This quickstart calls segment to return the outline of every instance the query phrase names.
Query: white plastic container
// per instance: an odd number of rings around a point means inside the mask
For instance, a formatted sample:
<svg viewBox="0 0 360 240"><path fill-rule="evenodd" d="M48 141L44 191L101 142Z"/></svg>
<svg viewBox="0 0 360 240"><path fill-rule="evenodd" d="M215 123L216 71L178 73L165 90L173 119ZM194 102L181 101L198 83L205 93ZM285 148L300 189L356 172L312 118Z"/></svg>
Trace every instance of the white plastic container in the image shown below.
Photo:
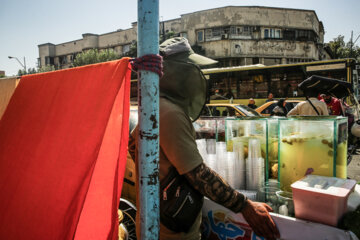
<svg viewBox="0 0 360 240"><path fill-rule="evenodd" d="M356 184L355 180L335 178L336 177L328 177L313 175L309 175L292 184L291 186L293 194L293 198L296 218L299 218L335 226L336 226L339 220L347 210L347 201L350 194L353 190Z"/></svg>

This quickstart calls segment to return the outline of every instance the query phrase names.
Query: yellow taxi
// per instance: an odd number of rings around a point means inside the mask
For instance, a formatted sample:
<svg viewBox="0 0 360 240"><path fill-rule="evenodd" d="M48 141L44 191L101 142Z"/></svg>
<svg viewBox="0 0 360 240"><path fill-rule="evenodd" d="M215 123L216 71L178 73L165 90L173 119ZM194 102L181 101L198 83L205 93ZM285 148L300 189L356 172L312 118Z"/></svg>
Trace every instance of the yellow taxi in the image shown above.
<svg viewBox="0 0 360 240"><path fill-rule="evenodd" d="M230 117L233 116L261 116L260 114L253 109L248 107L248 106L242 104L224 103L209 103L211 104L206 104L200 116L202 117L205 116L209 117L218 116Z"/></svg>
<svg viewBox="0 0 360 240"><path fill-rule="evenodd" d="M272 111L275 107L277 104L277 100L273 100L275 101L271 101L267 102L255 109L255 111L263 116L270 116L270 115ZM286 103L285 108L286 108L288 112L293 108L300 102L302 102L302 100L286 100Z"/></svg>

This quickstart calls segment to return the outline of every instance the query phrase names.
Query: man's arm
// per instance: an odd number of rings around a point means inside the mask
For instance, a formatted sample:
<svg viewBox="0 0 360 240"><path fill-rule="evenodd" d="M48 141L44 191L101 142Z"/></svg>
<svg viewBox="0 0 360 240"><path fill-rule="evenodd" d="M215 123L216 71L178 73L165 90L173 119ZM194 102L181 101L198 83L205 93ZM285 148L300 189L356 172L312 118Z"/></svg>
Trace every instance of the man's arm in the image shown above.
<svg viewBox="0 0 360 240"><path fill-rule="evenodd" d="M245 206L247 202L245 197L242 193L238 192L232 188L214 171L202 163L197 167L184 175L194 188L208 198L217 203L231 210L236 213L240 212Z"/></svg>
<svg viewBox="0 0 360 240"><path fill-rule="evenodd" d="M280 234L275 224L267 211L272 211L271 207L264 203L250 201L242 194L232 188L215 172L202 163L190 172L184 174L185 178L191 183L193 187L205 196L237 213L241 212L245 219L253 230L258 236L262 236L269 240L275 240L276 238L280 238Z"/></svg>

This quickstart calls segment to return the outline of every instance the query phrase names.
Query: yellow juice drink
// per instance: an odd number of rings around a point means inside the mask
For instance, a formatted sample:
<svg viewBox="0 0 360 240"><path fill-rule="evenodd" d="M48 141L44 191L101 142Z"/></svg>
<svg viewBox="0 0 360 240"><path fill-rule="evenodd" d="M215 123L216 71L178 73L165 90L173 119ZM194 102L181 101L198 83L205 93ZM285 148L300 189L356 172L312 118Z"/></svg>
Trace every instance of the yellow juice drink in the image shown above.
<svg viewBox="0 0 360 240"><path fill-rule="evenodd" d="M269 138L268 139L268 153L269 171L269 178L276 179L278 178L278 138L276 137L271 137Z"/></svg>
<svg viewBox="0 0 360 240"><path fill-rule="evenodd" d="M346 179L347 177L347 141L344 141L337 145L336 168L336 177Z"/></svg>
<svg viewBox="0 0 360 240"><path fill-rule="evenodd" d="M334 152L332 139L328 138L307 138L296 136L286 137L288 138L282 138L280 144L280 164L279 168L280 174L280 183L284 191L291 191L290 185L303 177L308 173L309 169L313 169L312 175L313 174L324 176L333 176L333 170Z"/></svg>

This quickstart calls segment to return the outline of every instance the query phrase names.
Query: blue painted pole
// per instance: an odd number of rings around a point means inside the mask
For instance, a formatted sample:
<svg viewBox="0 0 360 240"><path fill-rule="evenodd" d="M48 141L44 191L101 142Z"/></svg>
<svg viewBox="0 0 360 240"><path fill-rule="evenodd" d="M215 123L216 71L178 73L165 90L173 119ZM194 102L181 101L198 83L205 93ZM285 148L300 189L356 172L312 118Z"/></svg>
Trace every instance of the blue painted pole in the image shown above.
<svg viewBox="0 0 360 240"><path fill-rule="evenodd" d="M139 150L138 154L139 164L139 173L140 209L141 239L150 239L159 240L159 146L159 76L155 73L149 71L141 70L138 74L138 94L139 116ZM159 0L138 0L138 57L149 54L158 54L159 50Z"/></svg>

